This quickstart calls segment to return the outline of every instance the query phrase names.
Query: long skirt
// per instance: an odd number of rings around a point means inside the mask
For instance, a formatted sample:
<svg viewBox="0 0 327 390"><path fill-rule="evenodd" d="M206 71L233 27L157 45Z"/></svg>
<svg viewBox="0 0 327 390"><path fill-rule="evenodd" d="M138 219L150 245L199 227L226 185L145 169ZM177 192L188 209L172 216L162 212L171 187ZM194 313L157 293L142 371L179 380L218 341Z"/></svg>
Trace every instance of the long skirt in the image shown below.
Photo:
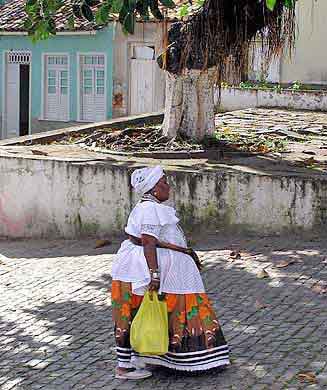
<svg viewBox="0 0 327 390"><path fill-rule="evenodd" d="M174 294L166 293L158 297L166 302L168 311L169 337L169 352L163 356L141 355L132 350L130 343L130 327L144 297L132 294L131 283L114 280L112 284L112 312L115 329L116 348L119 367L126 368L141 367L147 364L163 366L172 369L184 371L200 371L228 365L229 361L229 350L211 303L205 293L183 294Z"/></svg>

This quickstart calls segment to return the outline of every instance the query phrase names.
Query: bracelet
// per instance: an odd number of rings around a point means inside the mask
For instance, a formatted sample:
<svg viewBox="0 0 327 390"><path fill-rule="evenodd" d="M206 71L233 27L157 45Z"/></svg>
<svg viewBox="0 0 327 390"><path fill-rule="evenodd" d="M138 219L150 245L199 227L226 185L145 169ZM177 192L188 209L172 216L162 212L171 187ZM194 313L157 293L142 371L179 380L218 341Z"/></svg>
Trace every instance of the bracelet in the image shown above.
<svg viewBox="0 0 327 390"><path fill-rule="evenodd" d="M159 280L160 278L160 274L158 270L155 270L149 269L150 273L152 279L156 279Z"/></svg>

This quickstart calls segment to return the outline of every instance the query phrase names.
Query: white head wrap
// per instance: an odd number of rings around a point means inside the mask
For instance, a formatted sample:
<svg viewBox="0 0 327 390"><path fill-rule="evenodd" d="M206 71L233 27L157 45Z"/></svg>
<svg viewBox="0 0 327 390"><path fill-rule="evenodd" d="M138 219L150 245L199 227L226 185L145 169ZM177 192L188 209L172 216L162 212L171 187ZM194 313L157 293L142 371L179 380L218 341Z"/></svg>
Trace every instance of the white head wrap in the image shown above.
<svg viewBox="0 0 327 390"><path fill-rule="evenodd" d="M132 174L131 179L131 184L134 189L138 194L142 195L146 193L152 189L164 175L164 172L161 166L156 166L152 168L151 167L139 169L135 170Z"/></svg>

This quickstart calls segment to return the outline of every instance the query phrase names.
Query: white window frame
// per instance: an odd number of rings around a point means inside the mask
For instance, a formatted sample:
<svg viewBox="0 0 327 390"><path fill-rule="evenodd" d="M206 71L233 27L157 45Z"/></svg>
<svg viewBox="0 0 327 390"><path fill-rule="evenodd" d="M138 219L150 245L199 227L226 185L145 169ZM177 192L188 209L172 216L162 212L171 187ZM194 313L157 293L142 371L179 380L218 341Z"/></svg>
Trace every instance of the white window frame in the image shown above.
<svg viewBox="0 0 327 390"><path fill-rule="evenodd" d="M105 112L105 116L107 119L108 109L108 90L107 86L108 82L107 77L107 53L103 52L77 52L77 88L77 120L78 122L82 122L89 123L89 121L81 119L81 57L84 56L104 56L104 86Z"/></svg>
<svg viewBox="0 0 327 390"><path fill-rule="evenodd" d="M29 123L28 134L31 135L32 133L32 62L33 64L32 51L30 50L3 50L2 53L3 58L2 59L2 70L3 68L2 77L2 87L1 91L2 95L2 105L1 109L2 117L1 123L0 140L7 138L7 129L5 125L6 99L7 71L7 56L12 52L18 52L22 51L29 54L30 58L29 69Z"/></svg>
<svg viewBox="0 0 327 390"><path fill-rule="evenodd" d="M45 75L45 68L47 65L46 59L50 56L66 56L67 58L68 85L67 94L67 110L68 114L67 119L63 120L64 119L57 119L54 121L63 122L69 122L71 117L70 103L71 101L70 88L71 84L70 71L70 52L43 52L42 55L42 68L41 75L42 79L41 86L41 114L39 120L41 120L53 122L54 120L50 120L45 117L45 101L46 103L45 94L46 90L45 86L46 82Z"/></svg>

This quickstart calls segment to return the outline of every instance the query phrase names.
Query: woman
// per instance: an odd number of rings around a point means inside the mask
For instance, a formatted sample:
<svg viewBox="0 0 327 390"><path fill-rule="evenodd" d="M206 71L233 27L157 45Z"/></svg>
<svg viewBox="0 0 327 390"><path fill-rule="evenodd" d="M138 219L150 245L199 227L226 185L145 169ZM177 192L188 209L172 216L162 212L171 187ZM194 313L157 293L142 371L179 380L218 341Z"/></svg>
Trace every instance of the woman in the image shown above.
<svg viewBox="0 0 327 390"><path fill-rule="evenodd" d="M116 378L125 379L141 379L151 376L151 372L142 368L147 364L164 366L173 369L185 371L199 371L229 365L228 347L210 302L205 292L203 284L192 250L187 249L187 244L174 208L164 205L169 197L170 188L162 168L157 167L139 169L133 172L131 179L132 188L142 197L130 214L125 230L130 238L123 242L113 265L112 274L112 304L118 360L116 371ZM167 303L169 326L169 352L163 356L140 356L130 348L129 334L131 322L140 306L144 294L147 289L158 292Z"/></svg>

